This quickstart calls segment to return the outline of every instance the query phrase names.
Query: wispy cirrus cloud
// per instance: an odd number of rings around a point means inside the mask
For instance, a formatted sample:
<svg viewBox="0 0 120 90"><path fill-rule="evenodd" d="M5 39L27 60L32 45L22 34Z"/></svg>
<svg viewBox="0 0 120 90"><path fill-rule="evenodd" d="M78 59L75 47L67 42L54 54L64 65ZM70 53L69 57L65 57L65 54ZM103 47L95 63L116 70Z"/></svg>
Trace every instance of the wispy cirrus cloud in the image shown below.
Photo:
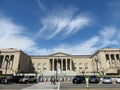
<svg viewBox="0 0 120 90"><path fill-rule="evenodd" d="M91 38L84 41L83 42L75 43L74 42L70 44L60 44L57 46L50 48L41 48L39 44L39 46L37 46L38 43L34 41L32 37L27 36L22 32L26 32L25 31L24 27L14 23L11 19L4 17L0 17L0 37L1 35L0 42L0 48L15 48L20 49L24 51L28 54L35 54L42 55L46 55L58 52L62 52L70 54L82 55L91 54L95 52L97 50L101 48L111 46L111 45L115 46L119 46L120 42L120 37L119 33L120 33L119 29L115 27L105 27L101 30L100 31L98 35L94 36L91 37Z"/></svg>
<svg viewBox="0 0 120 90"><path fill-rule="evenodd" d="M42 21L40 21L43 26L42 27L38 32L38 36L39 36L46 39L50 39L54 37L58 34L62 32L61 36L62 35L66 36L72 34L73 34L85 27L90 25L92 21L92 19L86 15L84 14L85 15L81 14L77 14L77 9L73 8L67 8L65 9L57 9L55 10L51 13L50 13L45 17L40 20Z"/></svg>
<svg viewBox="0 0 120 90"><path fill-rule="evenodd" d="M120 41L120 37L118 28L109 26L107 27L105 27L101 30L100 31L98 35L94 36L93 36L89 39L88 39L85 41L77 43L71 44L60 44L57 46L52 48L46 49L48 48L40 48L42 49L38 48L40 49L33 48L35 53L37 54L46 55L58 52L62 52L70 54L81 55L88 55L93 53L97 50L101 48L109 47L114 46L119 46L120 42L118 41Z"/></svg>
<svg viewBox="0 0 120 90"><path fill-rule="evenodd" d="M9 18L8 18L1 16L0 19L0 48L15 48L23 50L28 50L30 48L34 47L36 44L33 39L27 36L26 36L24 32L25 32L25 28L23 26L19 25L18 25L15 23Z"/></svg>

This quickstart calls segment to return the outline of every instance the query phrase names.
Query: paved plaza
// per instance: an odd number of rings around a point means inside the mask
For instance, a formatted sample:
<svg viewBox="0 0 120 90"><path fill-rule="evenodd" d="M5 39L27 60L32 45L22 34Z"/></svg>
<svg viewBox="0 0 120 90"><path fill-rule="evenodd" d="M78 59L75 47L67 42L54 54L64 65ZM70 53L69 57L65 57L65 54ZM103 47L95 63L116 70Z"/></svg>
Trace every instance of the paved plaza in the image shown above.
<svg viewBox="0 0 120 90"><path fill-rule="evenodd" d="M28 90L32 89L33 90L37 89L42 90L49 90L47 89L52 90L59 90L60 83L56 83L55 86L53 83L51 86L51 82L44 82L42 83L40 82L32 86L31 86L28 87L21 90Z"/></svg>

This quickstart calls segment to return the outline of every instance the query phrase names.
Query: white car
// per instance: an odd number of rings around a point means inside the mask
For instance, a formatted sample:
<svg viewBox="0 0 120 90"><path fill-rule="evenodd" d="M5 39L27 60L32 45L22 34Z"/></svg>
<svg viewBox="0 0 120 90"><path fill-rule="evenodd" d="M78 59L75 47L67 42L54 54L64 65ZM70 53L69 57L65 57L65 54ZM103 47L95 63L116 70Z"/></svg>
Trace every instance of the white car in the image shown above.
<svg viewBox="0 0 120 90"><path fill-rule="evenodd" d="M120 76L117 76L116 79L116 83L120 83Z"/></svg>
<svg viewBox="0 0 120 90"><path fill-rule="evenodd" d="M112 80L111 77L107 76L105 76L104 78L103 76L102 83L107 84L112 84Z"/></svg>

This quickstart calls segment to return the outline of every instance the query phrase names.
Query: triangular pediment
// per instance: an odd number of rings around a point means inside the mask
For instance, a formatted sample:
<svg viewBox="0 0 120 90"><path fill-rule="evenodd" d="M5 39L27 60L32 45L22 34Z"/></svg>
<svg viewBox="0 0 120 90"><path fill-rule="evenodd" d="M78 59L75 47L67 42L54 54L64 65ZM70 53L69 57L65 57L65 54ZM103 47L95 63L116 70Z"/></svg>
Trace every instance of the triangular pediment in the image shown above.
<svg viewBox="0 0 120 90"><path fill-rule="evenodd" d="M51 54L48 56L72 56L70 54L62 53L63 52L59 52L57 53Z"/></svg>

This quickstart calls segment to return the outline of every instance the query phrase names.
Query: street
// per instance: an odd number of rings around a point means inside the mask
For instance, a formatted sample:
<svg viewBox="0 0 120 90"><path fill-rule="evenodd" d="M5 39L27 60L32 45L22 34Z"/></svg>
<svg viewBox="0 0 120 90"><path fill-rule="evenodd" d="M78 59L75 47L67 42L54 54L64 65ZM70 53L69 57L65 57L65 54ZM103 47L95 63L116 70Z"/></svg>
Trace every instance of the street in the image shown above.
<svg viewBox="0 0 120 90"><path fill-rule="evenodd" d="M12 90L14 89L15 90L20 90L33 85L35 84L0 84L0 90L9 90L7 89Z"/></svg>
<svg viewBox="0 0 120 90"><path fill-rule="evenodd" d="M89 89L86 88L86 84L72 84L71 82L69 83L64 83L64 82L60 84L60 90L97 90L95 89L100 90L119 90L120 88L120 84L115 84L117 83L111 84L101 84L103 83L95 84L89 84Z"/></svg>
<svg viewBox="0 0 120 90"><path fill-rule="evenodd" d="M103 83L97 84L89 84L89 89L86 88L86 84L73 84L70 82L57 82L57 84L55 85L51 85L51 83L49 82L38 82L40 83L25 84L0 84L0 90L9 90L7 89L11 90L15 89L13 90L27 90L31 89L32 90L36 89L43 90L49 90L47 89L52 90L97 90L95 89L100 90L119 90L120 88L120 84L115 84L117 83L111 84L101 84Z"/></svg>

